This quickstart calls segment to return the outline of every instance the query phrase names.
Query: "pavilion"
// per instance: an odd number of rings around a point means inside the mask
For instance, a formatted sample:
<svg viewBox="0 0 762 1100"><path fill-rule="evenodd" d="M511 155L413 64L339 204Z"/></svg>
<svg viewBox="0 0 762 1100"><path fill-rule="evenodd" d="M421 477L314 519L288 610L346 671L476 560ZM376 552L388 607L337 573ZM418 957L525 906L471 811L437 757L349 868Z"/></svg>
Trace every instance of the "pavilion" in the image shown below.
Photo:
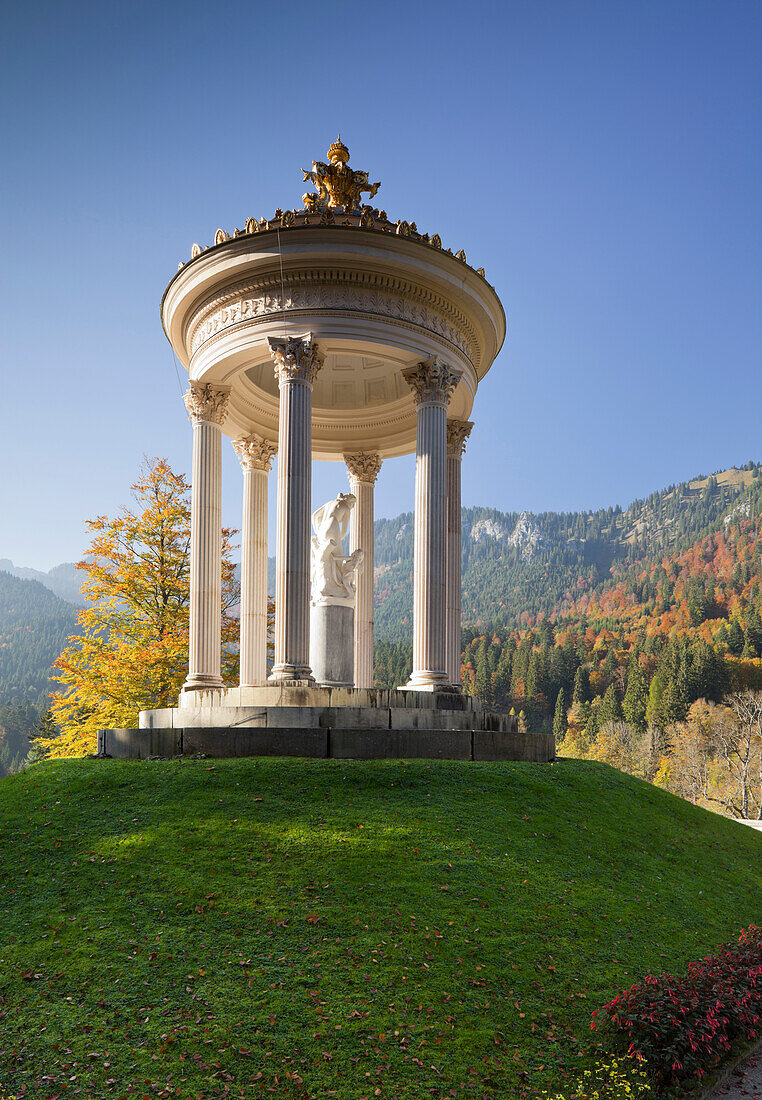
<svg viewBox="0 0 762 1100"><path fill-rule="evenodd" d="M277 210L272 218L251 219L231 233L219 228L211 247L195 245L163 293L161 316L166 337L190 377L185 403L193 430L189 668L177 709L140 714L145 729L217 729L217 745L223 729L346 728L439 731L439 739L405 751L399 739L365 755L473 755L474 730L517 738L513 718L488 714L461 691L461 467L476 390L505 341L504 308L482 269L470 266L464 252L444 248L441 239L362 201L374 198L380 185L349 165L349 151L339 138L304 177L316 188L304 195L302 209ZM357 581L354 633L354 688L340 695L316 683L310 664L310 554L311 472L313 460L344 461L355 502L350 529L350 551L363 550L365 560ZM374 483L385 460L416 453L414 560L413 667L409 683L390 693L373 688ZM221 676L221 515L223 435L230 439L243 468L239 688L225 688ZM272 459L278 455L274 665L267 671L267 482ZM447 749L445 732L470 734L469 748ZM553 758L545 743L531 758Z"/></svg>

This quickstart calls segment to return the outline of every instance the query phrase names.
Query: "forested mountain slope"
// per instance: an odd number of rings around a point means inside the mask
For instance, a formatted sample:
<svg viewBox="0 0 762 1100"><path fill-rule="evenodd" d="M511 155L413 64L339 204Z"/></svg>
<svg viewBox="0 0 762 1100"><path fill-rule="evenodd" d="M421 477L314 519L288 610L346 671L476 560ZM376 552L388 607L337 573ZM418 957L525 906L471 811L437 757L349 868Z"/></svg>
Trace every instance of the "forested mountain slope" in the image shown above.
<svg viewBox="0 0 762 1100"><path fill-rule="evenodd" d="M510 629L535 621L538 616L569 612L578 607L583 596L592 600L612 585L612 571L620 577L638 563L655 563L662 555L679 553L709 534L722 529L735 508L739 515L748 515L762 488L761 468L750 462L743 470L733 469L667 488L629 506L574 513L503 513L490 508L464 508L462 535L463 571L463 622L469 625ZM378 639L402 641L412 637L413 515L409 513L376 522L376 630Z"/></svg>
<svg viewBox="0 0 762 1100"><path fill-rule="evenodd" d="M0 570L0 776L29 752L28 736L47 707L47 695L53 686L49 679L51 666L77 627L77 611L71 604L59 598L36 580L20 579Z"/></svg>

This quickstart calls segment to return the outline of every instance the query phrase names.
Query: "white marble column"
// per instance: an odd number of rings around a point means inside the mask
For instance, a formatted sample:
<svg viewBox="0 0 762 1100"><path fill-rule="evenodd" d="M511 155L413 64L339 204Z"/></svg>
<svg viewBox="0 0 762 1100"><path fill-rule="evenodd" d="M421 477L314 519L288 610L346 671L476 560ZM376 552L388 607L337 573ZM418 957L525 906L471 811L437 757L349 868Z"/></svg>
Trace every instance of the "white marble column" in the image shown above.
<svg viewBox="0 0 762 1100"><path fill-rule="evenodd" d="M257 435L233 440L233 447L240 460L243 472L243 488L240 623L240 661L239 686L252 686L266 682L267 630L268 593L267 587L268 474L277 447Z"/></svg>
<svg viewBox="0 0 762 1100"><path fill-rule="evenodd" d="M382 464L381 455L359 453L344 456L349 475L350 492L355 496L357 502L350 514L349 549L351 554L358 549L362 549L364 556L356 581L354 661L355 687L360 688L372 688L374 684L373 648L374 640L374 485Z"/></svg>
<svg viewBox="0 0 762 1100"><path fill-rule="evenodd" d="M419 690L451 690L446 665L447 488L447 409L451 395L461 375L435 357L401 372L413 391L417 414L414 554L414 604L413 669L407 688Z"/></svg>
<svg viewBox="0 0 762 1100"><path fill-rule="evenodd" d="M215 388L209 384L192 381L183 399L193 426L191 509L189 637L189 668L183 692L222 688L221 669L221 572L222 540L221 519L222 501L221 426L225 419L229 397L229 390Z"/></svg>
<svg viewBox="0 0 762 1100"><path fill-rule="evenodd" d="M312 438L312 384L322 364L310 332L299 337L270 338L269 343L279 387L279 413L275 640L274 664L270 677L271 682L313 683L309 662L310 604L310 529Z"/></svg>
<svg viewBox="0 0 762 1100"><path fill-rule="evenodd" d="M446 669L449 681L455 685L461 685L461 585L462 563L461 526L461 464L466 442L473 427L473 422L452 419L447 421L447 581L446 620Z"/></svg>

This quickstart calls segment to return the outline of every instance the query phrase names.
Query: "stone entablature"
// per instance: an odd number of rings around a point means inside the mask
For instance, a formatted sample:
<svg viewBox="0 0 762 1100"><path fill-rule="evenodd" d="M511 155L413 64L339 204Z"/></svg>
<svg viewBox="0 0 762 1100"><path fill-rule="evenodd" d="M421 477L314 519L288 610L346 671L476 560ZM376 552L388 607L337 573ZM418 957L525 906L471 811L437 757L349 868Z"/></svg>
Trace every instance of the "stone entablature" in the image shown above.
<svg viewBox="0 0 762 1100"><path fill-rule="evenodd" d="M345 311L406 322L445 340L459 350L477 371L481 358L481 351L475 330L465 314L453 306L451 302L416 283L398 278L393 280L365 271L329 271L319 270L289 271L289 289L285 297L281 291L279 278L275 276L236 284L209 298L196 309L188 322L186 342L191 356L216 336L238 325L256 324L260 319L270 321L273 314L320 310Z"/></svg>

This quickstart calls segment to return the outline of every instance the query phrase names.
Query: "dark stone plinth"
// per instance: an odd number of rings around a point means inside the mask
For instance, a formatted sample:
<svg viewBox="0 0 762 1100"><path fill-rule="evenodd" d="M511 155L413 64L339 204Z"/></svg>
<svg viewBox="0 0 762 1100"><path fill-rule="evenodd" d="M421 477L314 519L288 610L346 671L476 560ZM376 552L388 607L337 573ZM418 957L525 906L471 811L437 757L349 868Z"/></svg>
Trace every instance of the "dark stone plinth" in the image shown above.
<svg viewBox="0 0 762 1100"><path fill-rule="evenodd" d="M169 758L180 755L182 751L182 730L171 729L112 729L98 731L97 742L97 754L117 758L134 758L145 759L151 757Z"/></svg>
<svg viewBox="0 0 762 1100"><path fill-rule="evenodd" d="M325 758L328 754L328 733L327 729L288 727L253 728L193 727L182 730L182 751L184 755L202 754L213 757L288 756Z"/></svg>
<svg viewBox="0 0 762 1100"><path fill-rule="evenodd" d="M375 727L369 723L353 725L343 723L338 726L299 725L241 726L194 726L179 728L102 730L98 732L98 754L107 757L145 759L151 757L168 758L194 754L222 758L269 756L352 759L446 759L470 761L519 761L545 763L555 759L554 738L546 734L523 734L490 729L416 728L412 725L403 728ZM464 714L461 723L468 726Z"/></svg>
<svg viewBox="0 0 762 1100"><path fill-rule="evenodd" d="M471 731L404 729L331 729L329 743L329 755L333 758L376 759L446 759L471 760Z"/></svg>
<svg viewBox="0 0 762 1100"><path fill-rule="evenodd" d="M475 730L473 736L473 760L478 761L505 761L548 762L555 760L555 746L553 736L548 734L526 734L479 730Z"/></svg>

